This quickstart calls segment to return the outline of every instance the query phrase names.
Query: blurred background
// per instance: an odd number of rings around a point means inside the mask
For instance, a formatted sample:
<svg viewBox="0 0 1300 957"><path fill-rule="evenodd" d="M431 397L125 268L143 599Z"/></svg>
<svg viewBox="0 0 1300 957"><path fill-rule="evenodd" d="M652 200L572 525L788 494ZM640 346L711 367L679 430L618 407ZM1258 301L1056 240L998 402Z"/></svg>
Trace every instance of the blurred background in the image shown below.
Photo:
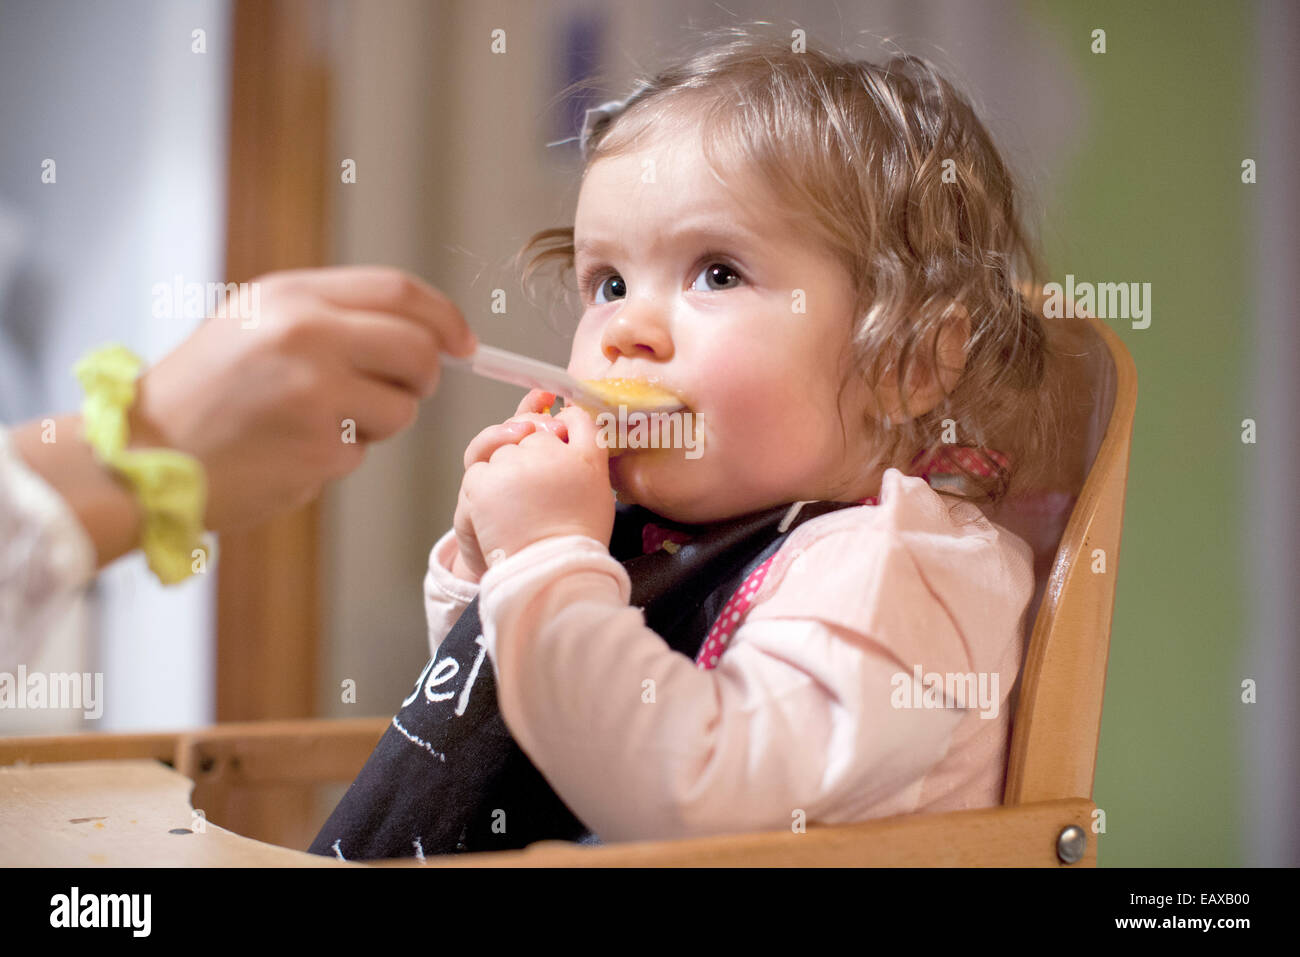
<svg viewBox="0 0 1300 957"><path fill-rule="evenodd" d="M1287 478L1296 474L1300 339L1292 280L1300 263L1295 156L1300 155L1300 12L1293 2L1070 3L1059 0L836 2L477 2L196 0L190 3L3 2L0 12L0 418L7 426L80 405L71 363L93 346L117 340L154 361L199 321L152 317L156 283L244 281L270 269L334 263L386 263L409 269L448 293L482 340L564 364L574 315L559 301L529 301L509 260L535 230L572 223L580 161L574 136L586 106L627 93L633 76L685 51L695 29L767 19L858 56L878 58L882 38L937 62L971 95L1021 176L1052 279L1152 283L1151 327L1112 322L1138 364L1139 393L1094 801L1107 813L1100 865L1300 865L1300 646L1295 597L1300 529ZM449 372L411 430L370 450L365 465L304 511L221 543L215 572L163 590L136 555L107 568L29 670L104 672L104 717L85 722L78 712L0 712L0 735L174 729L236 720L393 714L429 655L420 590L430 546L451 524L465 443L484 426L512 414L519 392ZM594 92L561 95L573 81L602 76ZM1258 703L1242 703L1244 680L1258 682ZM1256 420L1257 442L1241 441L1245 418ZM1257 180L1243 183L1244 161L1254 160ZM41 181L51 158L58 178Z"/></svg>

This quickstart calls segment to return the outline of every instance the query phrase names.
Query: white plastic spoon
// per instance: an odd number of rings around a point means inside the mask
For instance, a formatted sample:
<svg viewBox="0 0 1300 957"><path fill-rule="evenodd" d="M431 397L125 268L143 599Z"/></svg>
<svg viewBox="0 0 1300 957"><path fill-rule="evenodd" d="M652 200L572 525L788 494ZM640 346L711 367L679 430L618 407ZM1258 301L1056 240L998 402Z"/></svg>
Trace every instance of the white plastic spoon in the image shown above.
<svg viewBox="0 0 1300 957"><path fill-rule="evenodd" d="M684 404L675 394L638 380L615 379L603 380L577 380L557 366L480 343L472 357L462 359L443 353L441 362L454 368L461 368L487 378L529 388L536 388L562 396L575 404L591 409L616 412L621 404L628 409L646 413L669 412L682 409Z"/></svg>

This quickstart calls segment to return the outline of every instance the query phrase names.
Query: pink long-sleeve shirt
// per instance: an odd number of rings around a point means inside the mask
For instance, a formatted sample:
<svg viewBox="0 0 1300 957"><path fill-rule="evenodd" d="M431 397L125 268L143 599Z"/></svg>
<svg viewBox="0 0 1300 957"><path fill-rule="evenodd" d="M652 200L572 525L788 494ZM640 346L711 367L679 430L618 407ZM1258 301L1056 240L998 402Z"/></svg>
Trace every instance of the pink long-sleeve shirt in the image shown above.
<svg viewBox="0 0 1300 957"><path fill-rule="evenodd" d="M1034 589L1032 552L1024 541L985 518L974 505L939 495L925 481L891 469L884 474L878 504L840 509L800 524L782 544L715 669L703 670L646 626L640 609L629 605L630 578L604 544L582 535L539 540L490 567L476 586L450 573L457 542L449 530L432 549L424 587L432 654L474 595L479 593L484 642L493 667L502 717L518 743L573 812L605 842L677 838L789 828L798 822L834 824L905 813L942 811L1001 804L1011 716L1010 696L1020 664L1023 617Z"/></svg>

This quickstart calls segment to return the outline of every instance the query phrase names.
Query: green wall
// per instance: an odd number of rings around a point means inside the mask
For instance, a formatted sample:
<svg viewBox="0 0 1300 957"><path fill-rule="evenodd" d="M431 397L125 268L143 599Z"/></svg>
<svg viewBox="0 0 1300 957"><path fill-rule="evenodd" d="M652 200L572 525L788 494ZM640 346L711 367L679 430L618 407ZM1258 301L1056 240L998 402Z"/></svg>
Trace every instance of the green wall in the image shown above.
<svg viewBox="0 0 1300 957"><path fill-rule="evenodd" d="M1241 184L1241 159L1255 156L1250 53L1254 26L1252 6L1223 2L1102 3L1026 0L1026 12L1062 37L1087 102L1085 140L1057 194L1047 198L1046 260L1053 280L1152 282L1151 326L1137 331L1125 320L1110 321L1136 359L1139 391L1094 799L1107 814L1099 861L1102 866L1242 865L1244 836L1239 702L1248 586L1240 561L1249 447L1241 442L1240 420L1248 416L1252 310L1246 204L1253 186ZM1091 32L1105 29L1107 53L1091 53Z"/></svg>

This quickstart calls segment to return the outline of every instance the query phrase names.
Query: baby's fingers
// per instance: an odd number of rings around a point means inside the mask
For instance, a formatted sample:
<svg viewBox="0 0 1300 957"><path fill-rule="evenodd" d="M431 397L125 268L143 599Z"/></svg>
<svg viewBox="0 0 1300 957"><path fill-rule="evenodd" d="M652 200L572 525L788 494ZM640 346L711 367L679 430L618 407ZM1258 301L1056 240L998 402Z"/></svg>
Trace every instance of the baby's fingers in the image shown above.
<svg viewBox="0 0 1300 957"><path fill-rule="evenodd" d="M471 441L466 450L464 458L464 467L467 471L474 463L487 461L497 449L507 444L517 444L521 439L535 430L536 423L526 420L514 420L486 428Z"/></svg>
<svg viewBox="0 0 1300 957"><path fill-rule="evenodd" d="M599 440L599 431L594 420L590 414L578 406L568 406L560 412L556 418L565 425L568 434L566 439L571 439L571 444L582 450L584 455L593 456L593 460L602 460L608 458L608 451Z"/></svg>
<svg viewBox="0 0 1300 957"><path fill-rule="evenodd" d="M556 401L556 396L552 393L537 389L533 389L520 402L516 411L516 415L528 413L546 413Z"/></svg>

